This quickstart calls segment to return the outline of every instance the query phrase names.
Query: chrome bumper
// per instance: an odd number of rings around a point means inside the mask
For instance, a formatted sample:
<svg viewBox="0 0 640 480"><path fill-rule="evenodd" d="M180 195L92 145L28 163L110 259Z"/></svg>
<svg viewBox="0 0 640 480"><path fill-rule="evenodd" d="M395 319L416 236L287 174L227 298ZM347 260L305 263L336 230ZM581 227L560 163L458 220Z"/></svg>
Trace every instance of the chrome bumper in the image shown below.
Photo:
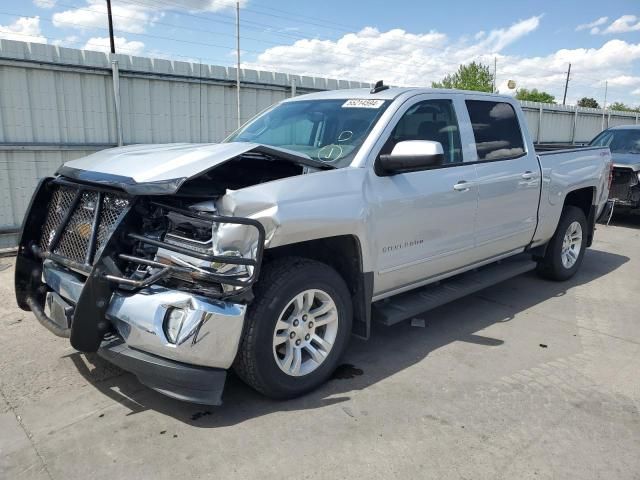
<svg viewBox="0 0 640 480"><path fill-rule="evenodd" d="M223 369L228 369L232 364L237 352L242 333L246 306L234 303L215 300L157 286L152 286L132 294L117 292L113 294L106 315L113 324L128 347L175 361L193 365ZM53 262L45 261L43 265L43 281L61 296L72 304L76 304L83 287L82 278L59 268ZM175 345L169 342L163 330L163 324L167 310L171 308L181 308L187 313L181 330Z"/></svg>

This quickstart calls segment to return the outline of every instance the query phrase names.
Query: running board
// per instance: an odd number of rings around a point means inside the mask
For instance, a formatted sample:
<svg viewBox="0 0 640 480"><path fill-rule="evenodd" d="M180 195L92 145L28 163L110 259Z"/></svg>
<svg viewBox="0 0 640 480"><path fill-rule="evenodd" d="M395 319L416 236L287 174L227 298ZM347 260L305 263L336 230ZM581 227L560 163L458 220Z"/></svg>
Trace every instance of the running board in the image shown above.
<svg viewBox="0 0 640 480"><path fill-rule="evenodd" d="M532 261L530 254L521 254L507 259L457 275L448 279L400 294L375 302L372 309L372 318L376 321L388 326L392 325L486 288L536 268L536 262Z"/></svg>

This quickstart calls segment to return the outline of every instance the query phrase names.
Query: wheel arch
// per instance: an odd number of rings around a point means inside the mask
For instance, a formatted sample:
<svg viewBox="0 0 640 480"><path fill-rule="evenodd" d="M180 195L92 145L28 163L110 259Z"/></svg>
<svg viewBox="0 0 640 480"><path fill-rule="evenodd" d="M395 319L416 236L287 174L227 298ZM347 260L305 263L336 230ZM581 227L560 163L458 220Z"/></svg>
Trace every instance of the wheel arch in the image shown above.
<svg viewBox="0 0 640 480"><path fill-rule="evenodd" d="M352 335L367 340L370 334L371 314L371 301L373 294L373 272L364 272L363 267L362 249L360 241L356 235L339 235L304 241L271 248L265 250L264 262L268 262L278 258L293 256L312 259L328 265L335 269L342 277L347 285L351 294L353 310L353 318Z"/></svg>
<svg viewBox="0 0 640 480"><path fill-rule="evenodd" d="M563 208L570 205L581 209L585 215L587 222L587 247L592 245L595 227L596 203L596 188L592 186L577 189L567 193L564 202Z"/></svg>

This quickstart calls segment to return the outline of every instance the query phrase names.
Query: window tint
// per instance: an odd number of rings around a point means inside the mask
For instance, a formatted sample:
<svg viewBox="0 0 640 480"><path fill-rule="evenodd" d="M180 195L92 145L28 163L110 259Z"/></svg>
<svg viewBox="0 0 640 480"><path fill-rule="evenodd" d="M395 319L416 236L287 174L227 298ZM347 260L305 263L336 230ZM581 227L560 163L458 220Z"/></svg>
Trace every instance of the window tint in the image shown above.
<svg viewBox="0 0 640 480"><path fill-rule="evenodd" d="M628 130L607 130L598 135L590 144L593 146L609 146L611 153L625 153L640 154L640 130L630 129Z"/></svg>
<svg viewBox="0 0 640 480"><path fill-rule="evenodd" d="M509 103L484 101L467 100L466 103L473 129L478 160L493 160L513 158L522 155L525 151L520 127L513 107Z"/></svg>
<svg viewBox="0 0 640 480"><path fill-rule="evenodd" d="M461 145L459 130L454 108L450 100L430 100L420 102L410 108L399 121L383 149L383 153L390 153L398 142L409 140L429 140L441 142L444 151L445 163L453 163L462 162Z"/></svg>

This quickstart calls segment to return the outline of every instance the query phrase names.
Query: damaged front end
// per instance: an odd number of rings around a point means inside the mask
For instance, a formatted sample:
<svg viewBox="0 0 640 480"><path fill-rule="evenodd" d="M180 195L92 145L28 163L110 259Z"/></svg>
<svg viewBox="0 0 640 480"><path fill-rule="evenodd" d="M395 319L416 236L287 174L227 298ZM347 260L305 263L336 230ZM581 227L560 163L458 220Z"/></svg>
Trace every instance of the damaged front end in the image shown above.
<svg viewBox="0 0 640 480"><path fill-rule="evenodd" d="M640 208L640 171L635 171L631 166L614 164L612 172L612 180L609 195L609 199L613 202L615 206L631 209L635 209Z"/></svg>
<svg viewBox="0 0 640 480"><path fill-rule="evenodd" d="M174 195L133 195L124 189L105 186L106 182L88 183L60 176L43 180L34 195L24 223L16 265L15 279L17 302L22 309L32 311L40 322L56 335L69 338L73 347L84 352L97 352L108 360L133 373L146 385L172 397L204 404L219 404L227 371L234 360L242 333L246 305L252 298L251 287L258 278L265 244L265 232L261 223L252 219L218 215L215 207L216 194L197 194L197 182L188 183Z"/></svg>

